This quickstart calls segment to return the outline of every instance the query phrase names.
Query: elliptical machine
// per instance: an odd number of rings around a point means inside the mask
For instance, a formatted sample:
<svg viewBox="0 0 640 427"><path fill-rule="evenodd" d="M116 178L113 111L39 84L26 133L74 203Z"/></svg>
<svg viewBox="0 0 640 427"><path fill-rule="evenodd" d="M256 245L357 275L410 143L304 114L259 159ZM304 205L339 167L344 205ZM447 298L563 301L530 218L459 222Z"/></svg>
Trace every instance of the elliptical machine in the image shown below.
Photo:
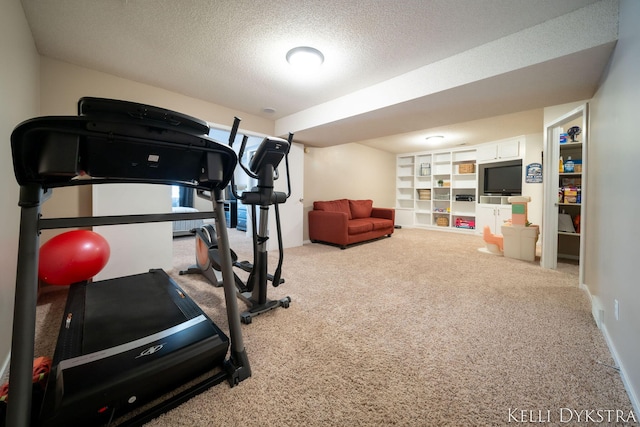
<svg viewBox="0 0 640 427"><path fill-rule="evenodd" d="M294 134L289 134L288 140L272 137L265 137L246 167L242 161L248 138L244 134L238 156L238 163L248 176L257 180L257 186L248 191L237 194L234 178L231 179L231 191L236 199L251 208L253 251L253 264L248 261L238 261L236 253L231 249L233 266L249 273L246 283L234 272L234 280L237 290L237 296L250 308L241 314L241 323L250 324L253 317L279 307L288 308L291 301L290 296L277 300L269 300L267 296L267 281L271 281L274 288L285 282L281 275L284 253L283 249L280 216L278 205L286 202L291 194L291 188L289 174L288 155ZM206 224L192 231L196 236L196 264L179 274L201 274L216 287L222 286L221 265L215 227L211 224ZM267 242L269 238L268 226L269 208L273 205L275 214L279 257L277 266L273 275L268 273ZM287 180L287 193L274 191L274 181L279 178L277 168L284 157ZM233 147L240 121L236 116L229 139L229 146ZM260 212L258 225L256 210L258 205ZM202 192L198 192L198 197L209 198Z"/></svg>

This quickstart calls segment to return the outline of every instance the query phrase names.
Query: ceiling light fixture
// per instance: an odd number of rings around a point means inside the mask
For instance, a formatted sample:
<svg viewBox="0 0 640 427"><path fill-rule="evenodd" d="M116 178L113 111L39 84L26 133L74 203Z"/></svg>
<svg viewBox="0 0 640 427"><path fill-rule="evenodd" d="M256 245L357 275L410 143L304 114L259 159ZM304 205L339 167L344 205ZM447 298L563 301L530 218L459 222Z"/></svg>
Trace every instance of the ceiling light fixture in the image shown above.
<svg viewBox="0 0 640 427"><path fill-rule="evenodd" d="M287 62L293 67L305 70L310 70L319 67L324 61L324 55L319 50L312 47L304 46L300 46L292 49L287 52L286 57Z"/></svg>
<svg viewBox="0 0 640 427"><path fill-rule="evenodd" d="M435 135L437 136L432 136L426 137L426 141L430 143L437 143L442 142L440 141L444 139L444 136L440 135Z"/></svg>

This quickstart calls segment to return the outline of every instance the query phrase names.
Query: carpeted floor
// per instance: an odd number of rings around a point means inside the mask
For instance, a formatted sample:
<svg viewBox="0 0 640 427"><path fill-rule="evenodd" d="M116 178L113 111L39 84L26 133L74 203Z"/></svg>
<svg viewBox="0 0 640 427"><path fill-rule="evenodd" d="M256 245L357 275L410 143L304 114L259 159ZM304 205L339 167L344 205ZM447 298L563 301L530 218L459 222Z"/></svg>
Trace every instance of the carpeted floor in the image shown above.
<svg viewBox="0 0 640 427"><path fill-rule="evenodd" d="M476 250L484 244L480 236L414 229L400 229L392 237L344 249L314 243L286 250L283 275L287 282L277 288L269 287L269 298L292 297L291 307L263 314L242 327L253 375L234 389L222 383L155 420L147 426L496 426L542 420L547 425L585 425L585 410L622 410L626 419L632 407L602 335L594 323L588 298L577 286L577 268L567 264L557 271L540 269L539 264L489 255ZM176 273L193 263L194 238L174 239L175 268L169 273L222 329L227 331L222 289L209 286L200 275L180 276ZM51 353L63 301L56 293L46 293L39 304L36 355ZM241 259L251 259L250 241L230 229L234 248ZM275 264L277 252L270 254L270 264Z"/></svg>

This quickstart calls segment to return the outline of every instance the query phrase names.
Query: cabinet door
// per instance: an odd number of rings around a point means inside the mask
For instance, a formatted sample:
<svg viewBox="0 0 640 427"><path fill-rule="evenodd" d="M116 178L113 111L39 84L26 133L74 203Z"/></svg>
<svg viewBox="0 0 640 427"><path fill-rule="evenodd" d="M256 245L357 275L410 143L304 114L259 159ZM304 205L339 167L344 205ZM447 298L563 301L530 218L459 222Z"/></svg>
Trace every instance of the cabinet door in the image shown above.
<svg viewBox="0 0 640 427"><path fill-rule="evenodd" d="M519 140L509 141L503 142L498 145L498 158L503 159L515 158L519 157Z"/></svg>
<svg viewBox="0 0 640 427"><path fill-rule="evenodd" d="M482 233L484 229L484 226L488 225L492 233L497 234L501 234L501 228L504 223L511 219L511 205L505 205L489 204L487 205L479 204L476 211L477 229Z"/></svg>
<svg viewBox="0 0 640 427"><path fill-rule="evenodd" d="M497 144L484 144L477 147L477 161L489 161L497 159L497 151L498 147Z"/></svg>
<svg viewBox="0 0 640 427"><path fill-rule="evenodd" d="M501 234L501 228L504 223L508 221L512 218L512 209L511 205L500 205L496 207L496 230L498 230L498 233Z"/></svg>
<svg viewBox="0 0 640 427"><path fill-rule="evenodd" d="M495 211L495 205L485 205L479 204L476 211L476 217L477 225L476 229L480 231L480 232L484 232L484 227L488 225L490 228L491 232L495 234L495 220L496 216Z"/></svg>

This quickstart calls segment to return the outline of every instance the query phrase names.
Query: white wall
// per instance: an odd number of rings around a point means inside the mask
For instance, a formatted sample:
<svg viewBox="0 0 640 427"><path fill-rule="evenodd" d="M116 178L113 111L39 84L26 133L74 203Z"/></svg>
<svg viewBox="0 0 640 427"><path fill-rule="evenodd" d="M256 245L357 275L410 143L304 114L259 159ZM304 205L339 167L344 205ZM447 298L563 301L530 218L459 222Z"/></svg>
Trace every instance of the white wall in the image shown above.
<svg viewBox="0 0 640 427"><path fill-rule="evenodd" d="M0 0L2 12L0 16L0 88L0 198L0 215L2 222L0 229L0 270L2 274L0 281L0 379L8 365L12 330L12 324L19 227L19 209L18 205L19 189L14 176L9 140L14 127L24 120L39 115L39 58L19 0Z"/></svg>
<svg viewBox="0 0 640 427"><path fill-rule="evenodd" d="M241 128L250 130L254 132L272 135L274 131L273 121L208 102L156 87L121 78L113 75L77 66L46 57L42 57L42 80L41 105L43 114L76 114L78 98L85 96L106 97L143 103L173 110L199 118L206 121L231 126L235 115L242 118Z"/></svg>
<svg viewBox="0 0 640 427"><path fill-rule="evenodd" d="M590 103L590 129L587 200L588 217L586 235L585 284L604 312L601 327L621 368L627 388L635 405L636 415L640 410L639 404L640 390L640 312L638 305L640 298L640 289L637 266L640 241L640 229L636 222L640 207L637 176L640 147L638 125L638 101L640 97L640 82L638 75L640 64L640 2L636 0L622 0L620 4L619 40L598 90ZM619 301L619 321L614 316L614 300Z"/></svg>
<svg viewBox="0 0 640 427"><path fill-rule="evenodd" d="M527 207L528 221L537 225L542 226L543 196L543 183L528 183L524 182L522 192L523 196L527 196L531 197L531 201ZM543 133L531 134L525 135L525 153L523 159L523 173L526 173L526 166L532 163L538 163L542 164L543 138ZM540 126L542 130L543 125L541 122Z"/></svg>
<svg viewBox="0 0 640 427"><path fill-rule="evenodd" d="M94 280L101 280L141 273L153 268L171 269L173 256L172 247L172 224L168 222L159 223L93 227L93 231L103 236L109 243L111 250L110 258L104 269L94 277ZM171 187L163 185L125 184L115 185L98 185L93 188L92 201L93 216L111 215L166 213L171 213Z"/></svg>
<svg viewBox="0 0 640 427"><path fill-rule="evenodd" d="M394 207L395 183L395 154L372 148L356 143L323 148L309 147L304 156L304 222L305 226L304 239L308 241L308 211L312 210L314 201L338 199L342 198L355 199L372 199L374 207Z"/></svg>
<svg viewBox="0 0 640 427"><path fill-rule="evenodd" d="M570 112L584 104L590 101L588 100L578 101L554 106L544 107L544 114L545 132L546 130L546 124L554 121L560 117Z"/></svg>

